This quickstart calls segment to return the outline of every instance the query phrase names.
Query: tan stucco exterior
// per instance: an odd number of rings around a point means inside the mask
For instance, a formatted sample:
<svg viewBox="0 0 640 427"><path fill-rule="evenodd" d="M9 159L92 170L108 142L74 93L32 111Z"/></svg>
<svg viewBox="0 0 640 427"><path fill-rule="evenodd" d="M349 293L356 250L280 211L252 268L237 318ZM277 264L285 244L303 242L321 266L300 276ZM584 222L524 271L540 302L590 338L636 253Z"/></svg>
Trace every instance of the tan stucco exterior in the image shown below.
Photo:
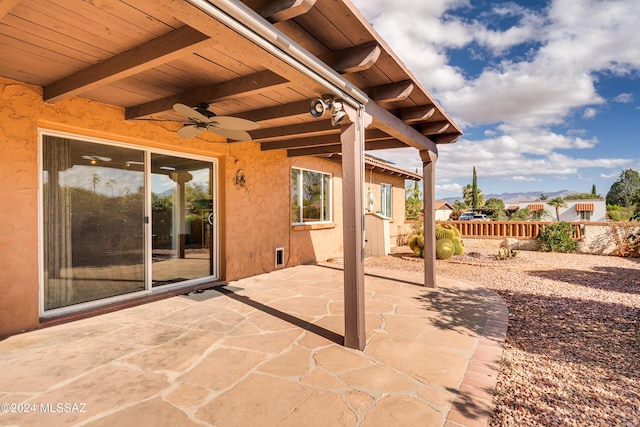
<svg viewBox="0 0 640 427"><path fill-rule="evenodd" d="M42 129L68 133L80 137L89 137L141 147L204 156L218 162L219 237L220 245L219 266L221 279L232 280L274 270L274 251L277 246L285 249L285 267L324 260L341 255L343 249L341 164L337 162L317 157L287 157L285 151L262 151L257 143L227 143L212 133L202 134L199 138L181 139L174 133L178 125L172 123L124 120L124 109L80 98L72 98L53 104L42 102L42 88L0 78L0 198L4 206L0 211L2 294L0 301L0 337L39 327L39 201L38 130ZM333 220L331 225L292 227L290 220L290 167L298 167L333 174ZM392 244L395 244L398 226L404 223L404 179L374 172L372 189L376 195L377 210L380 205L379 182L393 184ZM245 186L235 185L235 177L239 168L245 173Z"/></svg>

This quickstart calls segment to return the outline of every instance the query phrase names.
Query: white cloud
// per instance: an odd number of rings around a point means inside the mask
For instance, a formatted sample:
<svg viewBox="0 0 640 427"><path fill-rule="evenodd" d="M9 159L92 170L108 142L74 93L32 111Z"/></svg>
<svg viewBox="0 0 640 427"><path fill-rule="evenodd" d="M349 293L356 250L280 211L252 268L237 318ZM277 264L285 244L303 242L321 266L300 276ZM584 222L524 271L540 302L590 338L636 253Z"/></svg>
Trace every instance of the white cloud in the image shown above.
<svg viewBox="0 0 640 427"><path fill-rule="evenodd" d="M453 183L449 184L441 184L443 185L436 184L435 188L438 193L462 194L462 189L463 189L462 185L461 185L457 183ZM437 183L437 178L436 181Z"/></svg>
<svg viewBox="0 0 640 427"><path fill-rule="evenodd" d="M597 109L593 108L586 108L583 114L583 118L588 119L594 118L597 114Z"/></svg>
<svg viewBox="0 0 640 427"><path fill-rule="evenodd" d="M474 164L483 176L523 182L539 181L543 177L561 178L574 175L585 169L633 167L639 161L620 158L591 158L566 150L588 150L598 145L598 139L576 125L575 120L595 118L606 101L597 91L598 78L602 75L627 76L640 71L640 31L636 31L640 16L637 0L550 0L548 7L536 10L510 2L493 7L472 20L464 18L462 12L480 10L480 6L467 0L435 0L416 2L412 0L353 0L395 52L443 105L468 134L480 135L480 139L473 141L463 138L455 144L441 146L436 170L438 185L454 186L453 180L469 177ZM388 150L381 155L410 170L423 166L416 151ZM482 68L471 73L451 65L449 59L450 49L464 49ZM625 92L610 100L621 103L634 102L633 93ZM468 132L481 124L482 132ZM561 133L560 129L568 125L569 129ZM518 56L509 55L517 50Z"/></svg>
<svg viewBox="0 0 640 427"><path fill-rule="evenodd" d="M604 179L611 179L616 178L621 174L618 172L614 172L616 173L606 174L600 174L600 177Z"/></svg>
<svg viewBox="0 0 640 427"><path fill-rule="evenodd" d="M615 102L622 103L629 103L633 102L634 98L632 93L621 93L613 99Z"/></svg>

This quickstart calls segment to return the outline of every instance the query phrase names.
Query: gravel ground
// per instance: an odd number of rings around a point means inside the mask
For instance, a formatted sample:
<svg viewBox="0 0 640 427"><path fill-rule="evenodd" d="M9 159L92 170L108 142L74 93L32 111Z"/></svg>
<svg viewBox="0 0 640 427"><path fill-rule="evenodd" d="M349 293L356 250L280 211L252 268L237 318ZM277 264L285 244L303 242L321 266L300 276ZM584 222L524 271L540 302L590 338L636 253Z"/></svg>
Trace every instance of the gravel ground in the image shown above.
<svg viewBox="0 0 640 427"><path fill-rule="evenodd" d="M509 323L495 397L495 409L489 420L489 426L640 426L640 259L634 259L588 255L547 253L523 251L514 259L499 261L494 258L498 251L477 250L448 261L437 261L437 274L473 281L497 292L507 303L509 310ZM422 270L422 264L400 254L384 257L367 259L365 265L380 268Z"/></svg>

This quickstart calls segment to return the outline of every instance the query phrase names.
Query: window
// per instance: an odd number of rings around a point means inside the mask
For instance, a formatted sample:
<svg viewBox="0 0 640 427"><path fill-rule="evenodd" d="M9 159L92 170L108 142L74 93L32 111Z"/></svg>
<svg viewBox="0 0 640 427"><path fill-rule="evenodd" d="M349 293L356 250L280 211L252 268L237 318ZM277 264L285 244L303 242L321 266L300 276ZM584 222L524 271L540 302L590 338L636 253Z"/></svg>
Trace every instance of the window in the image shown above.
<svg viewBox="0 0 640 427"><path fill-rule="evenodd" d="M590 211L581 211L580 214L580 218L581 220L590 221L592 212Z"/></svg>
<svg viewBox="0 0 640 427"><path fill-rule="evenodd" d="M380 184L381 192L381 211L382 215L390 219L392 215L392 186L388 184Z"/></svg>
<svg viewBox="0 0 640 427"><path fill-rule="evenodd" d="M292 223L297 224L324 222L332 222L331 209L331 175L320 172L292 168L291 177L291 192L292 206L291 219Z"/></svg>

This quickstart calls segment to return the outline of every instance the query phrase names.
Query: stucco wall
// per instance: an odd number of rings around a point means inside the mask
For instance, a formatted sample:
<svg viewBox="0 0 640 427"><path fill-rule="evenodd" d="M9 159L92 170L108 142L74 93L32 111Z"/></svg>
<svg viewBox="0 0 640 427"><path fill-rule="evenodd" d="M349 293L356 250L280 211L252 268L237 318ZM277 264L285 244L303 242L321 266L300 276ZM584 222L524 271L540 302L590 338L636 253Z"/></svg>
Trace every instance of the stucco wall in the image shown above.
<svg viewBox="0 0 640 427"><path fill-rule="evenodd" d="M176 135L177 124L140 121L125 121L123 109L80 98L70 99L53 104L43 102L41 88L0 78L0 196L5 208L0 211L0 234L2 241L0 263L3 274L0 308L0 336L39 326L38 302L39 298L38 277L38 129L41 128L123 143L209 157L218 160L219 175L221 274L228 280L273 270L274 247L287 244L289 228L289 161L284 152L261 152L257 144L249 143L228 144L212 133L204 133L198 138L183 140ZM238 168L244 169L246 174L246 187L237 187L233 182ZM274 182L285 183L279 187Z"/></svg>
<svg viewBox="0 0 640 427"><path fill-rule="evenodd" d="M173 123L124 120L124 109L80 98L72 98L53 104L42 102L42 88L0 78L0 195L4 208L0 210L0 268L2 272L0 308L0 337L39 326L38 237L38 207L38 128L122 143L208 157L218 161L220 266L221 277L229 281L274 270L274 251L277 246L285 249L285 266L292 266L343 255L341 163L313 157L287 158L285 151L262 151L256 143L227 143L212 133L204 133L197 138L183 140L174 133L180 125ZM333 173L333 224L299 229L290 226L290 171L292 166ZM374 173L374 182L393 183L393 224L404 224L404 180ZM244 170L245 186L234 184L238 169ZM397 226L391 226L393 244ZM379 185L376 190L378 207L379 201Z"/></svg>
<svg viewBox="0 0 640 427"><path fill-rule="evenodd" d="M381 192L380 183L392 185L392 216L389 221L390 241L390 246L396 246L398 239L398 234L402 234L404 228L405 218L405 180L401 177L388 175L367 170L365 173L365 187L364 191L365 197L365 209L368 209L367 198L370 190L375 199L374 202L372 212L377 212L381 210Z"/></svg>

